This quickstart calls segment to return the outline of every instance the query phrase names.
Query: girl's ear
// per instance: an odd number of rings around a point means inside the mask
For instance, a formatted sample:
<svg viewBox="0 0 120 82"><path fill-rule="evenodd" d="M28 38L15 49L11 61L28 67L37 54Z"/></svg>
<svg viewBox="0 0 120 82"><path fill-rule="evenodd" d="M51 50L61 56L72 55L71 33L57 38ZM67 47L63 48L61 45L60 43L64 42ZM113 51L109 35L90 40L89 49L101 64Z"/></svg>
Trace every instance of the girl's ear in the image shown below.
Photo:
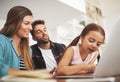
<svg viewBox="0 0 120 82"><path fill-rule="evenodd" d="M80 36L80 40L82 44L84 37L84 36Z"/></svg>
<svg viewBox="0 0 120 82"><path fill-rule="evenodd" d="M80 40L82 41L83 40L83 36L80 35Z"/></svg>

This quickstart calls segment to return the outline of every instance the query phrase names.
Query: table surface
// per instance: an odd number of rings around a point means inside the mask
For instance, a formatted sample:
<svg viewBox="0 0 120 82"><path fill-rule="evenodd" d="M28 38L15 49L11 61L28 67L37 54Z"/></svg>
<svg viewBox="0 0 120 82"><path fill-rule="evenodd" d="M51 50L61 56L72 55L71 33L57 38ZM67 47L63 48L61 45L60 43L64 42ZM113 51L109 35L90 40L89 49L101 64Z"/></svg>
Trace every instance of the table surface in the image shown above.
<svg viewBox="0 0 120 82"><path fill-rule="evenodd" d="M24 77L10 76L6 76L2 78L1 78L0 82L120 82L120 76L113 77L99 78L82 78L84 79L80 78L76 78L78 79L73 78L61 79L51 78L53 79L46 79L36 78Z"/></svg>

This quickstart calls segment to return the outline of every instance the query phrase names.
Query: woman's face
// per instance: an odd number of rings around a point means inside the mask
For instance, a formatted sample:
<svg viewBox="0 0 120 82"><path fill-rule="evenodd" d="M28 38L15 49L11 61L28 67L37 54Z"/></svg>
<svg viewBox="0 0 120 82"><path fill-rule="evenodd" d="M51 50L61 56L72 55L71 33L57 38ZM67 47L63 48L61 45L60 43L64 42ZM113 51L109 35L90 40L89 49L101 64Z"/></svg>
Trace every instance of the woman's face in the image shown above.
<svg viewBox="0 0 120 82"><path fill-rule="evenodd" d="M84 51L88 53L88 54L98 50L98 49L101 45L102 44L104 43L104 36L100 34L102 33L95 31L90 31L85 37L81 37L82 45Z"/></svg>
<svg viewBox="0 0 120 82"><path fill-rule="evenodd" d="M32 18L34 18L30 15L28 15L24 17L19 29L16 35L17 36L20 38L28 38L31 30L32 30L32 24L31 26L32 22Z"/></svg>

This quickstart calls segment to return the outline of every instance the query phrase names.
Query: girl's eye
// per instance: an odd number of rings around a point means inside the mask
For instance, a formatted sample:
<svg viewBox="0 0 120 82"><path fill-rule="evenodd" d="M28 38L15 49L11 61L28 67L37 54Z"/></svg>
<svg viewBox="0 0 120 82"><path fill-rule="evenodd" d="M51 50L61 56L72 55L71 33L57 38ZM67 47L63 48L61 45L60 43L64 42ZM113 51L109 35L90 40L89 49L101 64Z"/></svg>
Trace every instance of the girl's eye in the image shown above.
<svg viewBox="0 0 120 82"><path fill-rule="evenodd" d="M100 46L102 44L97 43L97 46Z"/></svg>
<svg viewBox="0 0 120 82"><path fill-rule="evenodd" d="M97 43L97 46L100 46L104 43Z"/></svg>
<svg viewBox="0 0 120 82"><path fill-rule="evenodd" d="M94 42L95 40L91 38L90 40L89 38L89 42Z"/></svg>

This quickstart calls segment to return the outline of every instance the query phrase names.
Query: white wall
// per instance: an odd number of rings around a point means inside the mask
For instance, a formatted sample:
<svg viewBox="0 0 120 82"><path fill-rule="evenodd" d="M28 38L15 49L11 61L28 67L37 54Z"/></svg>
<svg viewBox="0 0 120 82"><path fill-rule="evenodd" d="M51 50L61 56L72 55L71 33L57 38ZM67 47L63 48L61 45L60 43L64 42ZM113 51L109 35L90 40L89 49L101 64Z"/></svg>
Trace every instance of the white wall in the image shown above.
<svg viewBox="0 0 120 82"><path fill-rule="evenodd" d="M5 21L6 19L7 14L10 8L16 5L22 5L28 7L32 11L34 16L34 20L37 19L44 19L46 22L47 27L50 34L50 38L55 41L56 41L56 35L57 37L56 30L56 26L60 25L69 20L75 17L78 17L81 13L80 11L76 10L73 8L59 2L60 1L54 0L0 0L0 20L1 20ZM108 40L111 33L111 30L115 28L112 27L113 25L120 16L120 7L119 3L120 5L120 0L98 0L101 4L102 11L104 18L104 26L106 33L106 39ZM0 27L2 26L1 24Z"/></svg>
<svg viewBox="0 0 120 82"><path fill-rule="evenodd" d="M101 3L101 7L103 15L104 22L104 26L106 33L106 41L112 40L108 37L110 37L112 33L112 30L114 30L114 25L120 17L120 0L97 0Z"/></svg>
<svg viewBox="0 0 120 82"><path fill-rule="evenodd" d="M6 17L9 10L11 8L14 6L18 5L22 5L27 7L33 12L34 20L39 19L44 19L46 21L46 25L48 30L49 31L51 40L57 41L55 40L57 39L56 36L57 36L56 31L56 26L62 24L68 20L76 16L78 16L82 13L80 11L76 10L75 9L64 4L59 2L60 1L54 0L0 0L0 11L1 9L0 15L0 19L5 20L6 20Z"/></svg>

